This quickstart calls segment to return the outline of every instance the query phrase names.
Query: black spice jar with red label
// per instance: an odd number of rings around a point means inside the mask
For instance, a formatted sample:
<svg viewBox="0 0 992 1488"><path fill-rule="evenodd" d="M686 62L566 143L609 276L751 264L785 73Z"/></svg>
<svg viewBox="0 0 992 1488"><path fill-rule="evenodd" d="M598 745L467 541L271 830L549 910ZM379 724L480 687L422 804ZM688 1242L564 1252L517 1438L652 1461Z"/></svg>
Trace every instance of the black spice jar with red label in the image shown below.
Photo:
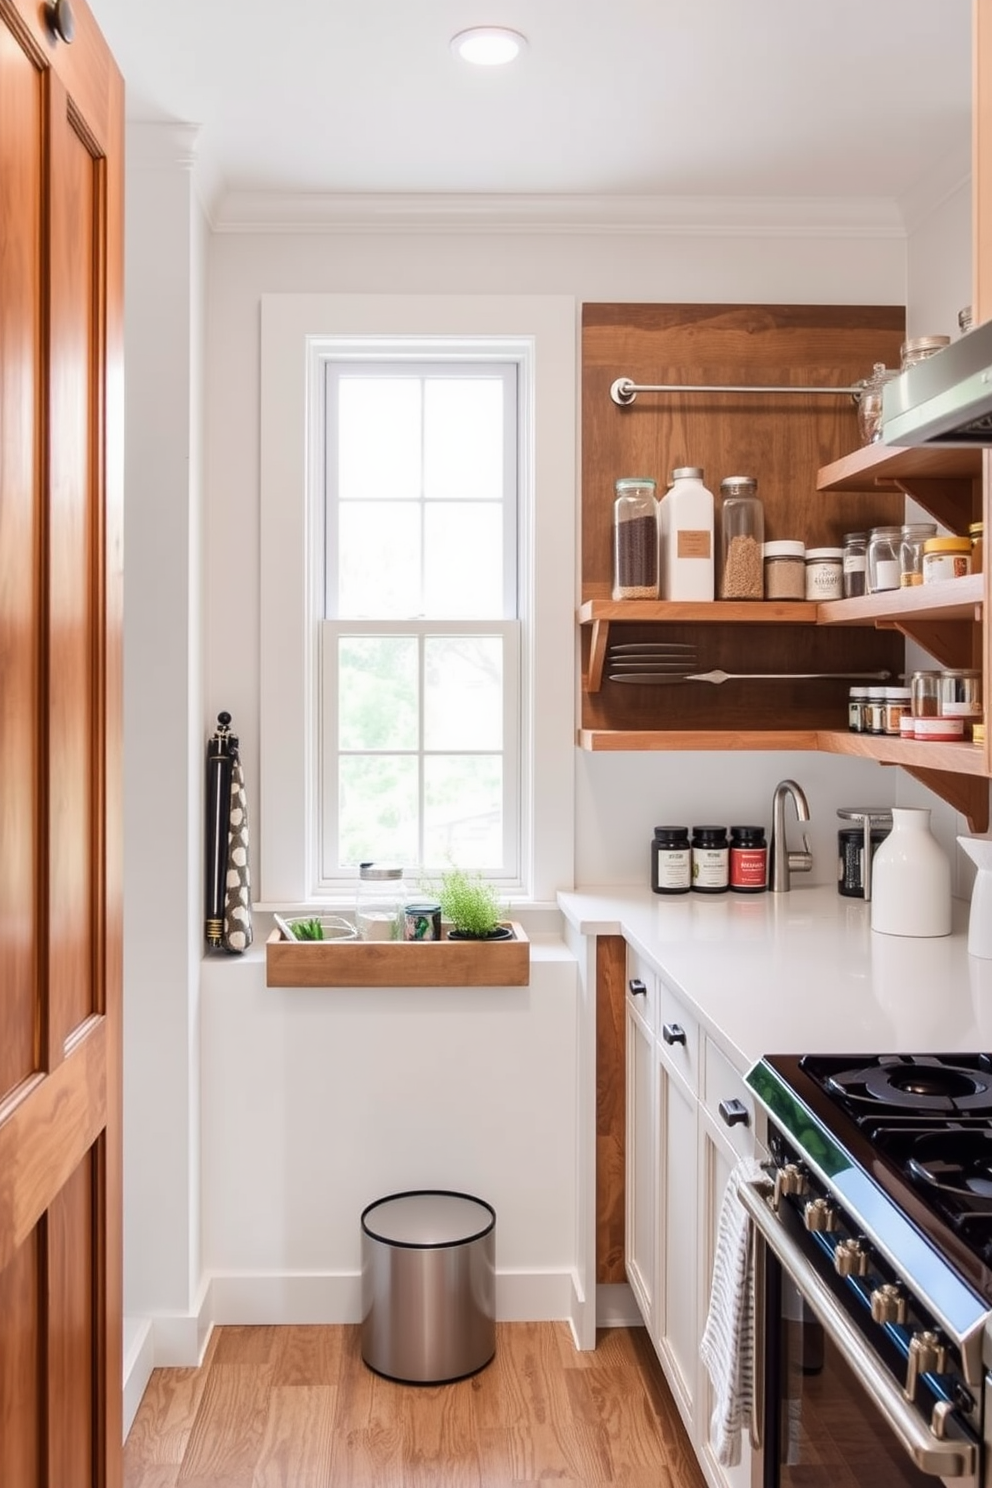
<svg viewBox="0 0 992 1488"><path fill-rule="evenodd" d="M730 827L729 860L729 886L731 891L742 893L763 893L767 886L767 845L764 826L739 825Z"/></svg>

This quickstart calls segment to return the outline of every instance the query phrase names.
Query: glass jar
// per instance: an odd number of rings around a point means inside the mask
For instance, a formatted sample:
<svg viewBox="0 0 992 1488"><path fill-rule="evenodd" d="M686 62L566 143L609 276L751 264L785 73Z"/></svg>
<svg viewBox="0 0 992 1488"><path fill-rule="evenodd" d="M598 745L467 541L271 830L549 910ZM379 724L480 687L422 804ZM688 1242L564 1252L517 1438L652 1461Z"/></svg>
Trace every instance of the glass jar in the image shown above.
<svg viewBox="0 0 992 1488"><path fill-rule="evenodd" d="M692 883L691 862L691 851L688 828L684 826L655 826L652 844L651 885L653 892L661 894L681 894L689 891Z"/></svg>
<svg viewBox="0 0 992 1488"><path fill-rule="evenodd" d="M965 576L970 573L972 545L970 537L931 537L924 542L922 561L923 582L927 584Z"/></svg>
<svg viewBox="0 0 992 1488"><path fill-rule="evenodd" d="M939 673L934 670L919 670L912 674L910 683L911 689L911 710L913 718L937 718L939 710Z"/></svg>
<svg viewBox="0 0 992 1488"><path fill-rule="evenodd" d="M900 588L901 560L900 556L901 526L884 526L871 529L869 537L867 555L867 590L869 594Z"/></svg>
<svg viewBox="0 0 992 1488"><path fill-rule="evenodd" d="M962 717L968 719L982 718L981 684L981 671L973 669L946 669L939 673L939 715L943 717Z"/></svg>
<svg viewBox="0 0 992 1488"><path fill-rule="evenodd" d="M721 481L721 551L719 597L724 600L761 600L763 596L763 570L762 566L764 531L763 505L757 495L757 480L747 476L731 476Z"/></svg>
<svg viewBox="0 0 992 1488"><path fill-rule="evenodd" d="M899 374L899 368L888 369L883 363L875 363L871 376L863 382L858 398L858 421L862 444L867 445L877 441L881 438L882 390L886 383Z"/></svg>
<svg viewBox="0 0 992 1488"><path fill-rule="evenodd" d="M722 826L705 825L693 827L692 844L692 891L703 893L725 893L729 887L729 846L726 828Z"/></svg>
<svg viewBox="0 0 992 1488"><path fill-rule="evenodd" d="M984 522L979 521L969 525L968 532L972 543L971 566L971 573L983 573Z"/></svg>
<svg viewBox="0 0 992 1488"><path fill-rule="evenodd" d="M864 596L866 592L867 532L850 532L843 535L842 584L844 598L854 598Z"/></svg>
<svg viewBox="0 0 992 1488"><path fill-rule="evenodd" d="M902 732L902 718L911 715L911 688L902 686L887 686L885 690L885 722L884 731L886 735L898 737Z"/></svg>
<svg viewBox="0 0 992 1488"><path fill-rule="evenodd" d="M863 707L863 721L862 732L877 736L884 735L886 730L886 687L880 686L869 686L867 690L867 700Z"/></svg>
<svg viewBox="0 0 992 1488"><path fill-rule="evenodd" d="M400 866L365 862L360 865L356 909L356 924L360 938L365 941L390 941L403 939L403 912L410 897L409 889L403 880L403 870Z"/></svg>
<svg viewBox="0 0 992 1488"><path fill-rule="evenodd" d="M776 540L763 544L764 570L764 595L767 600L805 600L805 547L803 542L795 540Z"/></svg>
<svg viewBox="0 0 992 1488"><path fill-rule="evenodd" d="M900 370L904 371L922 361L950 344L950 337L946 335L936 335L909 339L902 344Z"/></svg>
<svg viewBox="0 0 992 1488"><path fill-rule="evenodd" d="M926 540L936 535L936 523L914 523L902 525L900 542L900 587L912 587L923 583L922 568L923 548Z"/></svg>
<svg viewBox="0 0 992 1488"><path fill-rule="evenodd" d="M840 547L807 548L805 559L805 596L808 601L826 601L843 598L843 571L842 567L843 551Z"/></svg>
<svg viewBox="0 0 992 1488"><path fill-rule="evenodd" d="M869 699L868 688L866 684L855 684L849 690L849 704L848 727L849 731L855 733L868 732L868 723L867 710Z"/></svg>
<svg viewBox="0 0 992 1488"><path fill-rule="evenodd" d="M658 506L656 498L656 482L649 478L623 478L615 481L616 499L614 505L614 581L612 595L613 600L638 599L657 599L659 595Z"/></svg>

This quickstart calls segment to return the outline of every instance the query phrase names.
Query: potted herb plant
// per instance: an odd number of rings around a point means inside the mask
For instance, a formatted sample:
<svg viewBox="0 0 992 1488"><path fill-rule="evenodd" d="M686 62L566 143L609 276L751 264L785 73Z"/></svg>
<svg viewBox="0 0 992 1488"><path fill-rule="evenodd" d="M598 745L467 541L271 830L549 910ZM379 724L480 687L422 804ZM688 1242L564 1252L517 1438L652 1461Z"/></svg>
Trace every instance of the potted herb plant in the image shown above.
<svg viewBox="0 0 992 1488"><path fill-rule="evenodd" d="M478 874L453 866L443 872L438 883L430 887L440 904L443 918L449 923L449 939L511 939L514 931L502 922L506 909L497 889Z"/></svg>

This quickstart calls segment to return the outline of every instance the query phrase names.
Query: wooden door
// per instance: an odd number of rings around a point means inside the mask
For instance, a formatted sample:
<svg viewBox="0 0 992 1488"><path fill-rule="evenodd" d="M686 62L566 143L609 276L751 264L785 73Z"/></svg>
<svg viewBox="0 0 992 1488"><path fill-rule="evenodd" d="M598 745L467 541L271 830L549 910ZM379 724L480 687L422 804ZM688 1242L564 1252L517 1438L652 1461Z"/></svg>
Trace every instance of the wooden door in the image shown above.
<svg viewBox="0 0 992 1488"><path fill-rule="evenodd" d="M0 1484L14 1488L115 1488L121 1482L121 891L122 241L123 85L83 0L72 0L76 34L70 46L48 29L43 0L0 0Z"/></svg>

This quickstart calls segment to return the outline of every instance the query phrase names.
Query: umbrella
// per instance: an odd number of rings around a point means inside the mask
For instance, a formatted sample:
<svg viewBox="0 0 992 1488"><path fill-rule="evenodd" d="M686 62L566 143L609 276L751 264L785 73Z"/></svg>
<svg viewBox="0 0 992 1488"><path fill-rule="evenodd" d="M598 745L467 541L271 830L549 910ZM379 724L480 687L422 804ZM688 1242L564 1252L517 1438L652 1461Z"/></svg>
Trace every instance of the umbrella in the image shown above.
<svg viewBox="0 0 992 1488"><path fill-rule="evenodd" d="M238 738L230 732L231 714L222 711L218 716L217 729L208 742L206 776L205 937L208 946L237 953L244 952L252 942L247 799Z"/></svg>

